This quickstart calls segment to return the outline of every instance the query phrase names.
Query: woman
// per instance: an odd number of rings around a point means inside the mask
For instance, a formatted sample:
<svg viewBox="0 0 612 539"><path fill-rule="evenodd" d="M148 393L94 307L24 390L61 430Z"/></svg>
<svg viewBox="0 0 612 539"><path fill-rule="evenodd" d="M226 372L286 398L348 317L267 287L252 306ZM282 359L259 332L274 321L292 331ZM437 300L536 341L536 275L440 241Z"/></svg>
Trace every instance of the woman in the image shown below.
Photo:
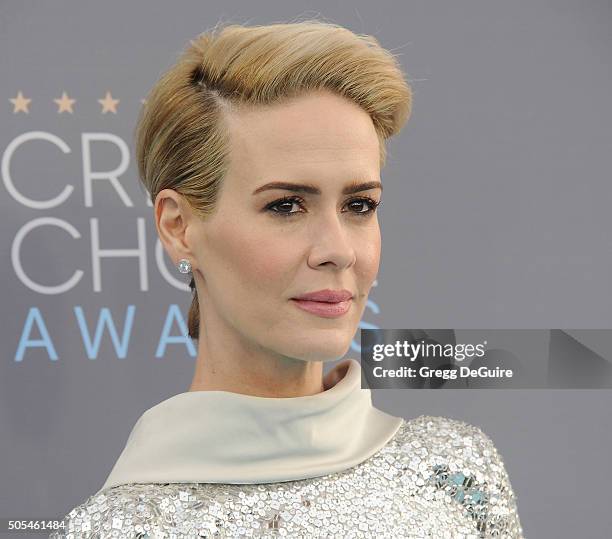
<svg viewBox="0 0 612 539"><path fill-rule="evenodd" d="M189 313L189 334L199 345L191 388L148 409L135 424L124 449L102 488L66 516L64 533L79 537L466 537L523 537L514 494L501 458L489 437L476 427L454 419L426 416L406 420L386 413L372 406L370 389L362 389L360 365L354 358L340 362L323 378L323 363L342 358L351 345L379 267L381 241L376 209L381 199L380 169L385 165L385 140L401 130L411 111L411 91L395 58L372 37L356 35L344 28L317 20L255 27L232 25L199 35L152 89L139 120L136 150L140 176L154 203L157 230L162 244L181 272L190 274L194 297Z"/></svg>

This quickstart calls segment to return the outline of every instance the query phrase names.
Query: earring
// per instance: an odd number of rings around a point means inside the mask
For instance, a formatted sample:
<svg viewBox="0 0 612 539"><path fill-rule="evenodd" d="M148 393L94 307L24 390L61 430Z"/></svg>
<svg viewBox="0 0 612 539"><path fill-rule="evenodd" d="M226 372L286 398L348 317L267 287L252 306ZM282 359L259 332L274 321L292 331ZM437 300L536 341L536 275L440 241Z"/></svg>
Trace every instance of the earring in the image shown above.
<svg viewBox="0 0 612 539"><path fill-rule="evenodd" d="M191 264L188 259L182 258L179 262L177 267L178 267L179 272L186 274L191 272Z"/></svg>

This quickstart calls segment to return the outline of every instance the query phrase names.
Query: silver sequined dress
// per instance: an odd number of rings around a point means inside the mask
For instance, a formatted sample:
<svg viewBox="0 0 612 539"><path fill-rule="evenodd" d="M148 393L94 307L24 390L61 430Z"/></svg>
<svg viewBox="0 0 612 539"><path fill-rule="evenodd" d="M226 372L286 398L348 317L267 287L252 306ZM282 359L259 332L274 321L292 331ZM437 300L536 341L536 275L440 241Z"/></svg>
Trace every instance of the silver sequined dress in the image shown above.
<svg viewBox="0 0 612 539"><path fill-rule="evenodd" d="M102 538L214 538L260 537L315 538L430 538L473 539L490 537L520 539L524 537L518 515L515 496L502 459L491 440L480 428L455 419L423 415L404 422L388 443L365 461L340 472L306 479L259 484L177 483L123 484L106 489L90 497L65 516L63 532L50 535L51 539Z"/></svg>

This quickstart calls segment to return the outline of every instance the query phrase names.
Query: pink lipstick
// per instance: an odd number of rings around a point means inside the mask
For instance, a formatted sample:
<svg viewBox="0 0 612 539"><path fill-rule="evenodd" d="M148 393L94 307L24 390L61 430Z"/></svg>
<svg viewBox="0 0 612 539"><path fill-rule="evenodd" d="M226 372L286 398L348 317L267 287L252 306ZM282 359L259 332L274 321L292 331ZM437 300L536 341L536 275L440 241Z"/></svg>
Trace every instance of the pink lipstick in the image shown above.
<svg viewBox="0 0 612 539"><path fill-rule="evenodd" d="M326 289L304 294L292 299L295 304L303 310L322 317L331 318L339 317L347 313L352 302L353 294L347 290L334 290Z"/></svg>

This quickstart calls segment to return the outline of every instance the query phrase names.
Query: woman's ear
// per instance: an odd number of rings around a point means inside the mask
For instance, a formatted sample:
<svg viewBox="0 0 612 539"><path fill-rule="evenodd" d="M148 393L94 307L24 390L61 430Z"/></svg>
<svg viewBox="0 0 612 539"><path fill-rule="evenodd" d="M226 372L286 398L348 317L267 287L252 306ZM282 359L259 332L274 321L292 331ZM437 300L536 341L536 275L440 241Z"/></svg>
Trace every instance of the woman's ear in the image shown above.
<svg viewBox="0 0 612 539"><path fill-rule="evenodd" d="M190 250L186 237L187 224L189 220L189 207L182 195L171 189L164 189L157 194L155 200L154 211L156 228L161 242L171 259L177 264L180 259L185 258L192 260L193 256Z"/></svg>

